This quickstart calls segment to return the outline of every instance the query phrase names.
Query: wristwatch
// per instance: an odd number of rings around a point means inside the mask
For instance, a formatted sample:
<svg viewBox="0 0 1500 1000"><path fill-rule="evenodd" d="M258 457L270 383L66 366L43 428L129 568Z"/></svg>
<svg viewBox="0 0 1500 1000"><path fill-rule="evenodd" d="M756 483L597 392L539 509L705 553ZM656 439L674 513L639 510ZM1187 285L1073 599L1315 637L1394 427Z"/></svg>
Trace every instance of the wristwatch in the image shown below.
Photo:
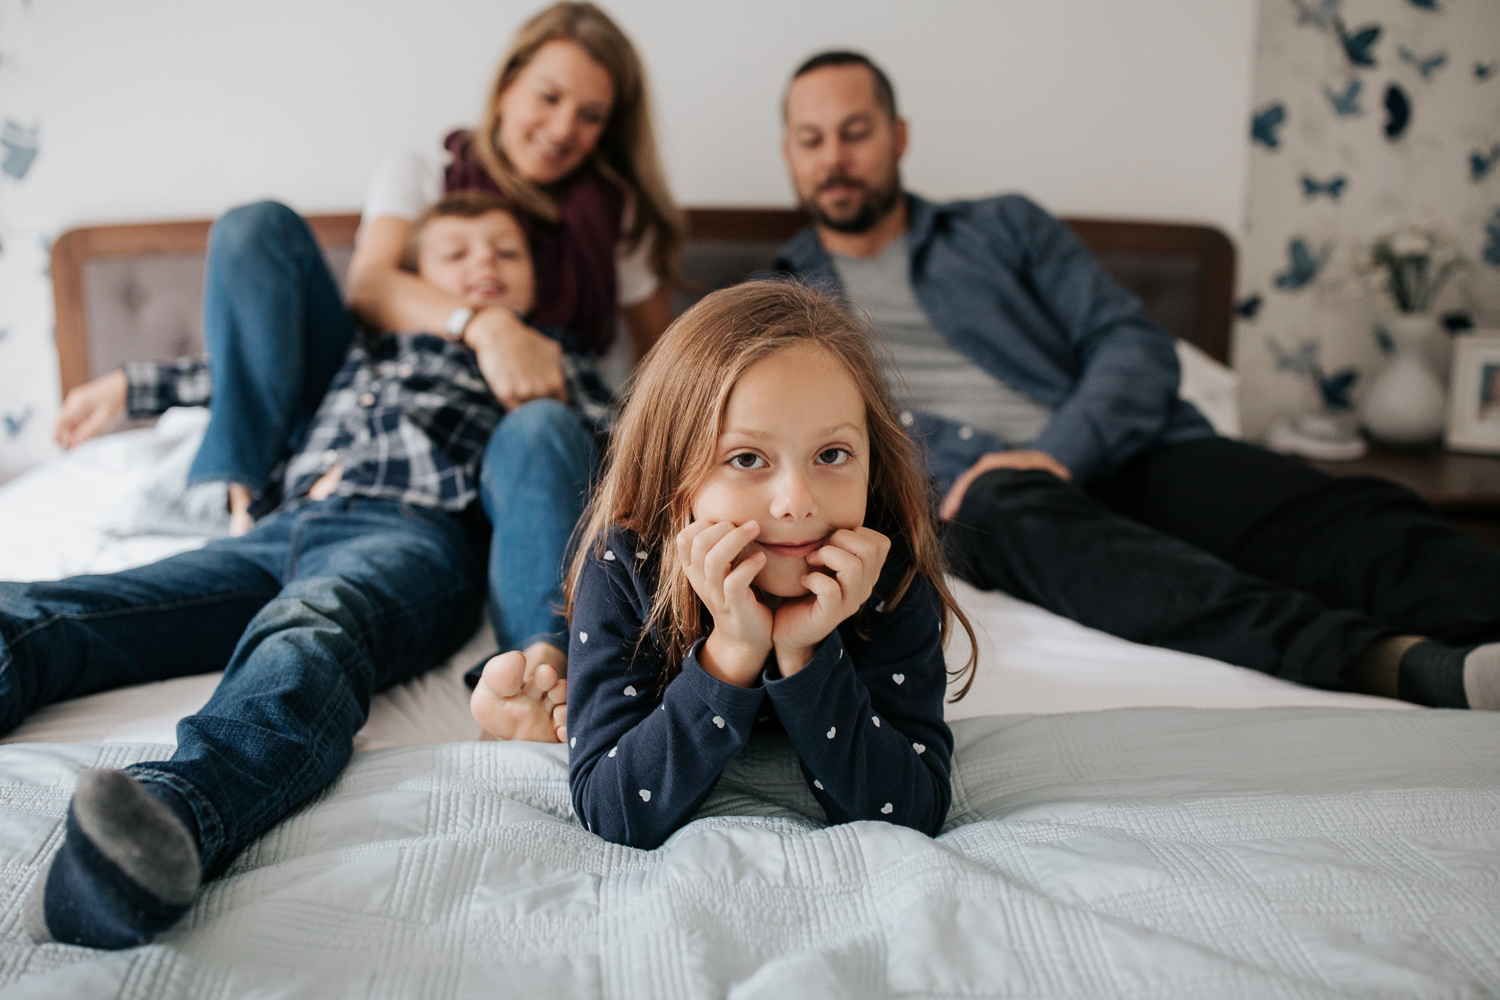
<svg viewBox="0 0 1500 1000"><path fill-rule="evenodd" d="M463 335L468 325L472 320L475 314L475 310L468 307L460 307L455 309L449 314L444 331L444 336L451 341L458 343L463 343Z"/></svg>

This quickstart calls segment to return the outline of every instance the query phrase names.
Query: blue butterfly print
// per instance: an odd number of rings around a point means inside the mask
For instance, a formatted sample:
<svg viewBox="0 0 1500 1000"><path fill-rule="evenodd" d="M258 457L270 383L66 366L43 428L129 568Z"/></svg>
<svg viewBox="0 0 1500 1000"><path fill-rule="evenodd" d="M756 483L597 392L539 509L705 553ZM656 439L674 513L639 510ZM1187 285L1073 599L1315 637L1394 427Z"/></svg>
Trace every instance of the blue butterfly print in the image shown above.
<svg viewBox="0 0 1500 1000"><path fill-rule="evenodd" d="M1444 330L1451 334L1462 333L1474 329L1476 325L1472 314L1464 310L1450 310L1441 315L1440 322Z"/></svg>
<svg viewBox="0 0 1500 1000"><path fill-rule="evenodd" d="M1497 208L1485 225L1486 243L1481 255L1487 264L1500 268L1500 208Z"/></svg>
<svg viewBox="0 0 1500 1000"><path fill-rule="evenodd" d="M1284 105L1279 102L1266 107L1252 117L1251 137L1253 142L1258 142L1270 149L1279 148L1280 142L1278 133L1279 129L1286 119L1286 110Z"/></svg>
<svg viewBox="0 0 1500 1000"><path fill-rule="evenodd" d="M1379 349L1384 355L1392 355L1395 351L1395 341L1383 326L1377 325L1373 329L1373 335Z"/></svg>
<svg viewBox="0 0 1500 1000"><path fill-rule="evenodd" d="M1311 24L1319 30L1326 32L1338 18L1338 8L1341 0L1319 0L1315 6L1306 0L1290 0L1298 15L1297 25Z"/></svg>
<svg viewBox="0 0 1500 1000"><path fill-rule="evenodd" d="M1315 364L1312 373L1324 402L1329 409L1338 410L1349 410L1353 408L1350 392L1358 377L1357 371L1352 368L1326 374Z"/></svg>
<svg viewBox="0 0 1500 1000"><path fill-rule="evenodd" d="M1277 371L1286 371L1299 376L1308 374L1314 365L1318 346L1311 342L1305 342L1295 351L1291 352L1284 350L1274 338L1268 336L1265 341L1274 357Z"/></svg>
<svg viewBox="0 0 1500 1000"><path fill-rule="evenodd" d="M1235 304L1234 309L1238 316L1246 320L1253 320L1257 315L1264 301L1262 296L1258 293L1254 293Z"/></svg>
<svg viewBox="0 0 1500 1000"><path fill-rule="evenodd" d="M1410 49L1404 45L1398 47L1398 54L1400 58L1418 70L1424 80L1430 80L1433 74L1447 62L1448 56L1446 52L1438 52L1426 58L1419 57Z"/></svg>
<svg viewBox="0 0 1500 1000"><path fill-rule="evenodd" d="M1346 176L1342 174L1336 175L1325 182L1321 182L1304 173L1300 178L1303 189L1304 197L1310 200L1321 194L1325 194L1335 202L1339 200L1344 189L1348 182Z"/></svg>
<svg viewBox="0 0 1500 1000"><path fill-rule="evenodd" d="M4 422L7 436L12 439L17 439L33 415L33 408L29 406L20 414L4 414Z"/></svg>
<svg viewBox="0 0 1500 1000"><path fill-rule="evenodd" d="M1441 9L1438 4L1438 0L1408 0L1413 6L1423 10L1436 12Z"/></svg>
<svg viewBox="0 0 1500 1000"><path fill-rule="evenodd" d="M1295 291L1304 288L1315 279L1331 254L1331 246L1326 246L1315 254L1311 250L1305 240L1300 237L1295 237L1288 241L1288 264L1286 269L1274 276L1274 283L1276 287L1285 291Z"/></svg>
<svg viewBox="0 0 1500 1000"><path fill-rule="evenodd" d="M1358 99L1362 89L1362 81L1354 77L1341 94L1325 86L1324 93L1328 98L1336 114L1341 117L1358 116L1363 114L1363 109L1359 106Z"/></svg>
<svg viewBox="0 0 1500 1000"><path fill-rule="evenodd" d="M1471 180L1478 182L1490 173L1500 160L1500 143L1496 143L1487 150L1471 150L1469 160Z"/></svg>
<svg viewBox="0 0 1500 1000"><path fill-rule="evenodd" d="M1399 139L1406 130L1410 122L1412 110L1410 101L1405 92L1399 85L1391 82L1386 89L1384 103L1388 118L1383 129L1387 138L1393 141Z"/></svg>
<svg viewBox="0 0 1500 1000"><path fill-rule="evenodd" d="M35 125L28 129L15 120L7 120L0 132L0 171L18 180L22 180L29 170L37 154L39 125Z"/></svg>
<svg viewBox="0 0 1500 1000"><path fill-rule="evenodd" d="M1377 65L1371 50L1383 31L1379 25L1369 25L1351 34L1346 30L1342 20L1336 18L1333 23L1344 51L1351 64L1356 66L1371 67Z"/></svg>
<svg viewBox="0 0 1500 1000"><path fill-rule="evenodd" d="M1489 80L1494 74L1497 64L1493 62L1489 63L1474 62L1473 73L1476 81L1481 82Z"/></svg>

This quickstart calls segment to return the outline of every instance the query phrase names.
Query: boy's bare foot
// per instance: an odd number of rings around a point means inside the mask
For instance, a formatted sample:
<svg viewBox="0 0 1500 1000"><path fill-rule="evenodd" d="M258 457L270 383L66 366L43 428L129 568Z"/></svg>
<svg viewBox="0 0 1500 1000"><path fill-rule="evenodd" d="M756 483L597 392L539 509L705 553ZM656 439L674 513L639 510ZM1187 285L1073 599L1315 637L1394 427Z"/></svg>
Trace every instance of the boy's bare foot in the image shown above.
<svg viewBox="0 0 1500 1000"><path fill-rule="evenodd" d="M229 533L231 537L239 537L249 532L255 526L248 509L251 501L251 496L247 487L236 483L229 483L228 488L230 515Z"/></svg>
<svg viewBox="0 0 1500 1000"><path fill-rule="evenodd" d="M566 666L566 653L549 643L536 643L522 652L514 651L498 654L486 663L471 697L471 713L484 731L481 739L523 740L541 742L566 742L566 681L559 676Z"/></svg>

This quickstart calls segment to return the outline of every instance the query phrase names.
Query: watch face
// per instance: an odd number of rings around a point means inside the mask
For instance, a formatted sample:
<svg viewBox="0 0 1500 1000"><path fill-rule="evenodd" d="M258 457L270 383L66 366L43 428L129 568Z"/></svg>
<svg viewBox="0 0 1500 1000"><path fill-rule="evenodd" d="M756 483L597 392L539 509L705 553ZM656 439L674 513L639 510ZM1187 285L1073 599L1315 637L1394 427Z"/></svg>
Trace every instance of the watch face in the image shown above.
<svg viewBox="0 0 1500 1000"><path fill-rule="evenodd" d="M446 325L446 332L450 339L459 340L474 314L474 310L467 307L461 307L451 312Z"/></svg>

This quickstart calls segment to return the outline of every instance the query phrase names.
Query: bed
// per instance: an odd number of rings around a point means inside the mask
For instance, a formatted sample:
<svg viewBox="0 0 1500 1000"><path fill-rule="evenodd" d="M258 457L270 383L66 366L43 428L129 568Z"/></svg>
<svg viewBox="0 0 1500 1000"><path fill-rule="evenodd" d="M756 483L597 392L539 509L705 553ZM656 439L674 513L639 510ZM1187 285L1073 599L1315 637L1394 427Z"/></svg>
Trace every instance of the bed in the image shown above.
<svg viewBox="0 0 1500 1000"><path fill-rule="evenodd" d="M442 668L378 697L351 764L332 786L274 828L205 890L183 924L151 945L116 954L27 942L18 906L58 842L68 799L81 770L157 757L172 745L174 720L199 706L218 678L207 675L84 698L38 712L0 744L0 997L89 997L850 996L1483 996L1500 994L1500 719L1307 689L1207 659L1123 643L1003 596L955 587L979 629L980 678L950 714L957 742L953 809L937 839L878 822L827 827L784 740L757 739L726 774L700 817L654 853L616 847L585 833L572 816L562 747L478 742L458 674L494 646L485 628ZM204 414L173 410L159 422L96 440L0 488L0 579L29 579L117 569L202 543L201 536L164 532L143 500L191 456ZM60 365L65 388L131 357L165 357L195 349L204 221L75 229L53 247ZM1233 252L1222 235L1201 227L1101 220L1067 221L1182 342L1190 392L1223 422L1233 421L1233 380L1204 357L1227 357ZM800 219L790 210L694 210L683 300L760 268ZM314 219L336 270L346 261L353 216Z"/></svg>

